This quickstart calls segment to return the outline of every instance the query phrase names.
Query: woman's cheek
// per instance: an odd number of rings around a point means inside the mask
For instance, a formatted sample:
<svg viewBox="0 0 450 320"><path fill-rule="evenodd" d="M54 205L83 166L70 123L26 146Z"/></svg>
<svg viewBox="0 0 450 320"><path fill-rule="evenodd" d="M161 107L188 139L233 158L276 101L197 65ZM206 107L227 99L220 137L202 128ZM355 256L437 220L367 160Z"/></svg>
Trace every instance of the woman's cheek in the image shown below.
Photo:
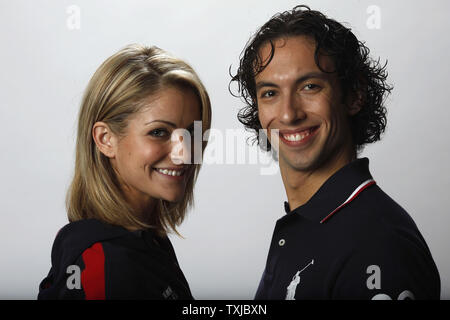
<svg viewBox="0 0 450 320"><path fill-rule="evenodd" d="M158 162L163 159L165 158L167 152L165 147L159 144L155 143L148 143L146 146L142 147L141 151L144 159L146 159L146 162L151 163L153 164Z"/></svg>

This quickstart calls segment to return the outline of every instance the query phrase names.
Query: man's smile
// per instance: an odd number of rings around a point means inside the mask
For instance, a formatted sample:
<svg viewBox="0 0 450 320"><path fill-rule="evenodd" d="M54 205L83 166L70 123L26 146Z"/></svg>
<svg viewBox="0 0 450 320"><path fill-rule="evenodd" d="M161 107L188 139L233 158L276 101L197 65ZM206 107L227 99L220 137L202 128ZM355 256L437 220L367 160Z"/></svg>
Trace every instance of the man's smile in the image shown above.
<svg viewBox="0 0 450 320"><path fill-rule="evenodd" d="M304 145L314 137L318 130L317 129L321 126L311 126L311 127L295 129L296 130L280 130L279 133L280 140L285 144L286 144L290 146L300 146Z"/></svg>

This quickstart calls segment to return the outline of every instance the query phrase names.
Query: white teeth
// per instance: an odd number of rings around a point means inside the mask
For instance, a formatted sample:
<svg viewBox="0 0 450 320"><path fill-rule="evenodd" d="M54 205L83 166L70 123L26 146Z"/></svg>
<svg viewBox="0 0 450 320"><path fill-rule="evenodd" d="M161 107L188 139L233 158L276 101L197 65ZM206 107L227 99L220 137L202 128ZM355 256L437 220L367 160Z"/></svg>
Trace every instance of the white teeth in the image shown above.
<svg viewBox="0 0 450 320"><path fill-rule="evenodd" d="M303 140L306 137L310 135L310 131L308 129L308 131L301 133L292 134L288 135L283 135L284 138L289 141L293 141L295 142Z"/></svg>
<svg viewBox="0 0 450 320"><path fill-rule="evenodd" d="M181 176L183 174L183 170L173 170L163 169L155 168L157 171L163 174L173 176Z"/></svg>

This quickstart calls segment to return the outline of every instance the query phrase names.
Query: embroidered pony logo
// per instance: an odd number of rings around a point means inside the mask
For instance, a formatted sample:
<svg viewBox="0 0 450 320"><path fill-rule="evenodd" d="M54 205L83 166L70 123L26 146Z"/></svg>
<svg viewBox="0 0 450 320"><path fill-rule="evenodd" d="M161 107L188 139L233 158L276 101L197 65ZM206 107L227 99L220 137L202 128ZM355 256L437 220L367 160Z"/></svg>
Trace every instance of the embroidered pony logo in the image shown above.
<svg viewBox="0 0 450 320"><path fill-rule="evenodd" d="M295 295L297 286L300 282L300 273L302 272L311 265L315 264L314 263L314 258L311 262L302 269L296 272L287 288L286 300L295 300Z"/></svg>

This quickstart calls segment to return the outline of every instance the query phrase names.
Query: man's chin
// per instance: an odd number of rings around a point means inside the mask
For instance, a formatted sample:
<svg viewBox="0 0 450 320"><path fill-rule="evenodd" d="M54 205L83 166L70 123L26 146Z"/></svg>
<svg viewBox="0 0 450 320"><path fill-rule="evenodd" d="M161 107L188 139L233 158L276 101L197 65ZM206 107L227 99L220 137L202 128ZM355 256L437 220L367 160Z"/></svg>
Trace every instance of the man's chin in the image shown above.
<svg viewBox="0 0 450 320"><path fill-rule="evenodd" d="M319 166L320 166L318 157L313 155L301 155L303 156L284 155L280 154L280 166L290 167L289 168L295 171L303 172L307 172L315 170Z"/></svg>

